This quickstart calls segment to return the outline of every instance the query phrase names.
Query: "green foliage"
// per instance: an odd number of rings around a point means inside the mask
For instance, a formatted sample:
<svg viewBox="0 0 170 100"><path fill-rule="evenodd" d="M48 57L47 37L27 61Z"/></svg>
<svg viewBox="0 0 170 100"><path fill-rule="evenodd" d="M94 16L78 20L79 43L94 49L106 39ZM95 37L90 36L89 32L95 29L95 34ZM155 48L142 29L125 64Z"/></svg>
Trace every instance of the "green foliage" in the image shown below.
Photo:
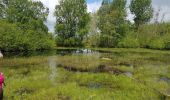
<svg viewBox="0 0 170 100"><path fill-rule="evenodd" d="M20 45L23 44L23 45L25 44L22 37L21 30L18 29L16 25L7 23L8 22L0 21L0 49L3 50L9 51L10 50L15 50L19 48L17 47L21 48Z"/></svg>
<svg viewBox="0 0 170 100"><path fill-rule="evenodd" d="M170 50L170 41L167 41L165 44L165 49L166 49Z"/></svg>
<svg viewBox="0 0 170 100"><path fill-rule="evenodd" d="M5 7L2 0L0 0L0 19L4 18L5 10L4 12L5 8Z"/></svg>
<svg viewBox="0 0 170 100"><path fill-rule="evenodd" d="M99 17L99 21L98 26L101 32L100 45L102 47L116 47L117 44L119 40L123 37L124 37L124 34L126 34L126 31L123 30L127 28L123 27L127 25L125 25L126 23L125 19L126 15L126 10L125 6L126 4L126 0L114 0L111 2L107 1L107 0L105 1L103 1L102 6L100 8L98 12ZM106 4L106 1L108 2Z"/></svg>
<svg viewBox="0 0 170 100"><path fill-rule="evenodd" d="M53 39L51 38L50 34L45 34L45 33L41 31L31 30L24 30L19 27L15 24L12 24L5 21L0 21L0 49L3 50L7 51L26 50L37 50L50 49L54 47L55 46L54 43Z"/></svg>
<svg viewBox="0 0 170 100"><path fill-rule="evenodd" d="M61 37L57 36L56 39L57 46L61 46L70 47L80 46L83 44L80 44L80 40L77 38L69 37L71 38L65 39Z"/></svg>
<svg viewBox="0 0 170 100"><path fill-rule="evenodd" d="M44 5L39 1L22 0L3 0L3 3L5 7L5 13L4 18L10 22L11 23L18 23L16 24L22 28L20 29L26 30L30 29L31 30L42 31L47 33L48 31L48 29L46 25L45 27L44 21L46 21L48 14L48 8L44 7Z"/></svg>
<svg viewBox="0 0 170 100"><path fill-rule="evenodd" d="M157 38L155 39L150 41L149 46L149 48L156 49L164 49L165 48L165 44L163 39Z"/></svg>
<svg viewBox="0 0 170 100"><path fill-rule="evenodd" d="M83 42L83 44L89 47L91 46L92 47L98 47L100 43L100 35L98 27L97 28L98 18L99 18L97 13L91 13L90 16L91 14L90 19L90 21L88 26L89 30L89 35L88 33L87 38L86 36Z"/></svg>
<svg viewBox="0 0 170 100"><path fill-rule="evenodd" d="M139 36L138 37L141 47L146 48L150 47L149 46L150 40L152 40L152 39L157 37L158 36L157 31L158 28L154 25L142 25L137 29L139 30L135 33Z"/></svg>
<svg viewBox="0 0 170 100"><path fill-rule="evenodd" d="M170 31L170 27L169 29L170 24L168 23L162 23L160 24L155 24L145 25L141 25L138 29L137 33L135 34L137 34L137 38L139 39L140 46L145 48L158 49L169 49Z"/></svg>
<svg viewBox="0 0 170 100"><path fill-rule="evenodd" d="M146 25L145 23L149 22L153 15L153 10L151 4L151 0L131 0L130 10L135 16L134 20L137 30L133 27L132 28L132 23L126 20L127 13L126 10L126 0L103 0L102 5L97 13L92 13L90 18L90 15L87 11L87 5L85 0L60 0L59 5L56 5L55 13L56 19L56 23L55 30L56 36L55 40L57 45L60 46L72 47L79 46L105 47L119 47L134 48L139 47L155 49L170 49L170 23L154 24L150 24ZM23 50L36 50L49 49L55 46L53 41L52 34L48 34L48 29L44 22L47 18L48 14L48 9L40 1L24 0L0 0L0 49L8 51Z"/></svg>
<svg viewBox="0 0 170 100"><path fill-rule="evenodd" d="M99 47L109 47L107 48L111 47L115 47L116 45L115 41L116 41L115 37L108 35L101 35L100 38L100 42Z"/></svg>
<svg viewBox="0 0 170 100"><path fill-rule="evenodd" d="M25 31L29 30L33 30L37 31L42 32L45 34L49 33L48 32L48 29L46 25L45 25L43 21L39 20L32 20L29 22L24 24L20 23L16 23L18 27L19 27L23 30Z"/></svg>
<svg viewBox="0 0 170 100"><path fill-rule="evenodd" d="M56 23L55 32L57 35L57 40L56 38L57 45L62 46L81 46L85 35L88 33L87 25L89 20L89 14L87 12L87 8L86 1L84 0L61 0L60 3L60 5L58 5L57 4L55 13L56 17Z"/></svg>
<svg viewBox="0 0 170 100"><path fill-rule="evenodd" d="M27 42L29 46L28 50L38 50L51 49L55 46L54 43L53 39L51 38L50 34L46 34L42 32L31 30L27 30L24 34L27 38L28 36L28 41Z"/></svg>
<svg viewBox="0 0 170 100"><path fill-rule="evenodd" d="M164 40L164 42L165 48L163 49L167 49L170 50L170 32L168 33L165 35L164 35L162 39Z"/></svg>
<svg viewBox="0 0 170 100"><path fill-rule="evenodd" d="M5 5L6 7L6 15L5 15L8 20L8 21L13 23L18 22L23 23L21 24L27 23L33 20L38 20L45 21L48 15L48 9L45 7L44 6L42 3L43 2L38 1L26 0L4 0L4 4L7 4Z"/></svg>
<svg viewBox="0 0 170 100"><path fill-rule="evenodd" d="M131 0L130 11L131 9L132 14L136 15L135 16L134 20L136 25L136 27L137 27L142 24L144 24L149 21L150 21L150 20L153 16L153 9L151 4L152 0Z"/></svg>
<svg viewBox="0 0 170 100"><path fill-rule="evenodd" d="M95 33L97 34L93 34L89 36L85 39L83 40L85 41L83 41L86 46L91 47L99 47L100 43L100 37L99 33Z"/></svg>
<svg viewBox="0 0 170 100"><path fill-rule="evenodd" d="M50 49L54 47L54 42L51 34L48 33L48 29L46 25L45 26L44 21L46 21L48 14L48 8L44 7L44 6L40 1L20 0L2 0L4 1L0 1L0 12L1 10L1 6L3 3L3 11L6 13L3 13L3 17L6 21L0 20L0 49L3 50L7 51L26 50L37 50ZM0 18L1 16L2 14L0 14Z"/></svg>
<svg viewBox="0 0 170 100"><path fill-rule="evenodd" d="M118 43L118 47L125 48L136 48L140 47L139 41L138 40L134 35L134 33L131 33L129 34L125 37Z"/></svg>

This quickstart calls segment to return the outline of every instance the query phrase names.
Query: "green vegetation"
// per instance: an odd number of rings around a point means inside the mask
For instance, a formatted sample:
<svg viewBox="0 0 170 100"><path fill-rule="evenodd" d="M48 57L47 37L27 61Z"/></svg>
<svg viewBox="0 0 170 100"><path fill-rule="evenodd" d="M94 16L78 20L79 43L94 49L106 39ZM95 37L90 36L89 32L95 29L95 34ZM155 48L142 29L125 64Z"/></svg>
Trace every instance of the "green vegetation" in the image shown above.
<svg viewBox="0 0 170 100"><path fill-rule="evenodd" d="M75 54L62 56L58 55L54 56L40 56L28 57L8 58L0 59L0 70L5 73L6 82L6 86L4 89L5 94L5 99L15 99L13 100L24 99L28 100L37 99L46 100L53 99L57 99L62 100L69 99L73 100L78 99L87 99L100 100L105 99L110 100L114 99L119 100L159 100L164 97L163 95L169 94L169 90L170 86L169 82L170 80L170 65L169 58L170 53L167 51L152 50L144 49L112 49L103 48L99 49L95 49L101 51L101 53L97 52L86 54ZM106 66L101 68L101 65Z"/></svg>
<svg viewBox="0 0 170 100"><path fill-rule="evenodd" d="M129 6L131 13L135 15L134 20L135 24L127 20L127 11L126 0L103 0L102 4L97 12L89 13L87 11L87 4L85 0L61 0L55 9L56 24L55 29L55 34L48 33L48 28L44 23L47 19L47 18L49 12L48 8L43 5L40 1L20 0L0 0L0 50L7 51L19 51L38 50L51 49L56 46L67 47L96 47L119 48L142 48L157 49L161 50L166 49L170 49L170 31L169 29L170 23L159 23L156 19L155 23L150 23L150 20L154 17L160 17L158 16L153 16L154 12L151 4L151 0L132 0Z"/></svg>
<svg viewBox="0 0 170 100"><path fill-rule="evenodd" d="M54 41L52 40L52 36L49 34L44 32L32 30L24 30L20 28L15 24L12 24L6 21L0 21L0 45L1 43L0 48L1 50L10 51L15 51L20 50L18 51L29 50L36 50L49 49L54 47L55 45L54 46Z"/></svg>
<svg viewBox="0 0 170 100"><path fill-rule="evenodd" d="M82 42L84 38L87 34L88 33L88 29L87 25L89 21L89 14L87 12L87 8L86 1L84 0L61 0L60 3L60 5L57 5L56 8L55 14L57 22L56 20L56 23L55 32L57 35L56 41L58 46L64 46L68 47L81 46L83 45Z"/></svg>
<svg viewBox="0 0 170 100"><path fill-rule="evenodd" d="M169 30L170 23L163 23L161 24L156 24L148 25L144 25L140 26L137 32L139 42L141 47L155 49L169 49L168 44L169 44L170 36L169 38L170 28Z"/></svg>
<svg viewBox="0 0 170 100"><path fill-rule="evenodd" d="M60 0L58 5L56 5L55 12L56 21L55 34L49 33L46 25L44 24L47 19L49 11L40 1L30 0L0 0L0 51L2 50L4 54L8 52L9 54L18 51L16 56L12 57L5 55L3 59L0 59L0 69L5 75L6 88L4 86L4 95L5 99L20 100L49 100L53 99L60 100L109 100L166 100L170 99L167 95L170 95L170 51L159 51L162 50L170 50L170 23L160 23L156 20L155 23L150 23L154 13L151 3L151 0L131 0L130 9L131 13L135 15L133 24L127 20L126 0L103 0L102 4L97 12L88 13L86 0ZM31 51L41 50L52 49L54 51L47 51L43 52L43 56L36 55L39 54ZM22 51L26 51L27 57L19 57L18 53ZM92 50L78 50L72 47L87 47ZM56 45L62 48L57 47L60 52L58 52L54 49ZM35 56L30 57L29 53ZM67 47L71 47L67 52ZM140 49L142 48L149 48L147 49ZM148 50L150 49L157 49L155 50Z"/></svg>
<svg viewBox="0 0 170 100"><path fill-rule="evenodd" d="M139 39L134 35L136 34L132 32L132 33L127 34L124 38L123 37L119 43L118 42L118 47L129 48L136 48L140 47Z"/></svg>
<svg viewBox="0 0 170 100"><path fill-rule="evenodd" d="M134 22L135 20L135 24L131 23L132 22L127 21L126 17L127 17L125 6L126 2L126 0L116 0L112 1L108 0L103 0L103 1L102 5L97 13L92 13L91 16L90 28L88 37L85 40L84 44L89 47L89 46L94 47L108 47L129 48L140 48L161 49L169 49L169 45L170 35L169 27L170 23L166 22L162 23L159 23L156 19L155 23L150 23L150 20L154 17L153 14L153 9L151 4L151 0L132 0L131 3L130 8L131 12L135 15Z"/></svg>
<svg viewBox="0 0 170 100"><path fill-rule="evenodd" d="M116 47L116 46L119 41L126 33L127 30L126 29L127 25L126 24L127 22L125 21L126 13L125 9L126 1L124 0L114 0L114 1L110 3L110 2L106 0L107 1L103 1L102 5L99 10L98 12L99 20L98 26L101 32L100 38L100 42L99 46L102 47Z"/></svg>
<svg viewBox="0 0 170 100"><path fill-rule="evenodd" d="M37 1L23 0L2 0L4 1L0 1L1 6L4 6L1 8L3 11L4 12L0 12L0 15L3 17L0 17L0 50L7 51L13 51L37 50L50 49L54 47L55 45L54 41L51 34L48 33L48 29L47 26L45 26L44 22L46 19L48 15L48 9L44 7L44 6L41 2Z"/></svg>
<svg viewBox="0 0 170 100"><path fill-rule="evenodd" d="M152 1L153 0L131 0L130 11L131 9L132 14L136 15L135 16L134 20L136 25L137 28L138 26L146 23L150 21L150 20L153 16L153 9L151 5Z"/></svg>

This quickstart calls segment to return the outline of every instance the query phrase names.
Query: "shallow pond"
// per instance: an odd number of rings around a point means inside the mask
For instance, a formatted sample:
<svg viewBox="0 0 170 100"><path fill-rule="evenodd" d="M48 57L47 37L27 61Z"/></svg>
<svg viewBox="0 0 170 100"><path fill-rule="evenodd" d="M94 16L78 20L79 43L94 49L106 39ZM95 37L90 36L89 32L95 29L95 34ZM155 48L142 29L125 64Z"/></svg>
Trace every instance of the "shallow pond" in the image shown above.
<svg viewBox="0 0 170 100"><path fill-rule="evenodd" d="M142 49L135 50L131 49L97 49L93 50L87 49L56 49L58 50L35 52L8 52L4 53L4 58L0 60L0 69L5 75L6 81L5 79L6 85L4 89L4 93L5 99L14 100L19 100L17 99L26 100L90 100L151 100L169 100L170 90L170 52L166 51L158 51Z"/></svg>

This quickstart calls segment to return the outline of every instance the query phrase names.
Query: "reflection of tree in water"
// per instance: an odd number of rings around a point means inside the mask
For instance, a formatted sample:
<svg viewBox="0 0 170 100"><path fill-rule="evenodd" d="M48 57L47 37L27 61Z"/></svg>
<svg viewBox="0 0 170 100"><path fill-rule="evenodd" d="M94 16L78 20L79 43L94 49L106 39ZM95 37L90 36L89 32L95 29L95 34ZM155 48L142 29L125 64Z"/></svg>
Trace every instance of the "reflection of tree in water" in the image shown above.
<svg viewBox="0 0 170 100"><path fill-rule="evenodd" d="M55 81L57 74L57 63L55 59L57 59L53 56L51 57L49 57L49 61L48 61L51 72L51 75L50 73L49 77L53 84L57 83Z"/></svg>

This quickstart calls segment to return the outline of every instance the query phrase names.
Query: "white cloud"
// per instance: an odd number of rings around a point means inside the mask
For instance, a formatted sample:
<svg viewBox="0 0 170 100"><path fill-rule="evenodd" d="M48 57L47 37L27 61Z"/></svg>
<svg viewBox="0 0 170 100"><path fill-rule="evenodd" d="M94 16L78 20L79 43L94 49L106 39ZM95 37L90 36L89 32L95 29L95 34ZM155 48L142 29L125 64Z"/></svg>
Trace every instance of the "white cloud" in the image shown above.
<svg viewBox="0 0 170 100"><path fill-rule="evenodd" d="M97 11L100 7L101 5L101 1L99 2L95 1L97 2L89 3L87 5L88 12L93 12Z"/></svg>
<svg viewBox="0 0 170 100"><path fill-rule="evenodd" d="M40 0L45 6L49 8L49 15L47 19L46 25L48 26L50 32L54 32L54 28L56 20L54 16L55 8L55 7L59 2L59 0Z"/></svg>

